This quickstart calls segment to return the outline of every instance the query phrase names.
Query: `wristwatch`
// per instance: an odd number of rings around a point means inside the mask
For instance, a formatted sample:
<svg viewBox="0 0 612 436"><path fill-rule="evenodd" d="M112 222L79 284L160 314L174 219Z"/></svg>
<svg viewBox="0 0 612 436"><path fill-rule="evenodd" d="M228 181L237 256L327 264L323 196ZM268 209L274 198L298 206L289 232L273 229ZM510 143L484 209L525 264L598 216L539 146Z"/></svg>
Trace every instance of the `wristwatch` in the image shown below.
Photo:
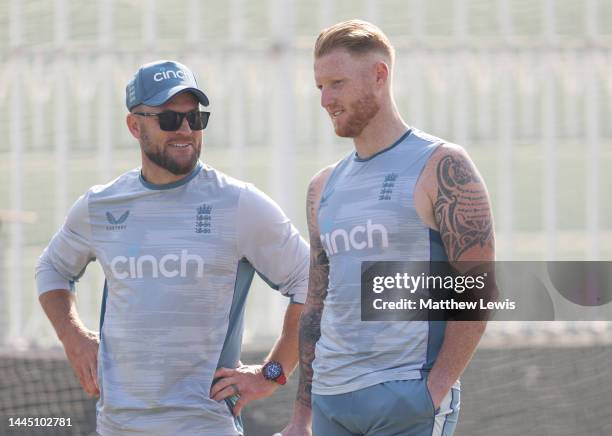
<svg viewBox="0 0 612 436"><path fill-rule="evenodd" d="M262 373L265 379L275 382L281 385L285 385L287 380L284 374L282 366L279 362L275 361L269 361L264 365L262 369Z"/></svg>

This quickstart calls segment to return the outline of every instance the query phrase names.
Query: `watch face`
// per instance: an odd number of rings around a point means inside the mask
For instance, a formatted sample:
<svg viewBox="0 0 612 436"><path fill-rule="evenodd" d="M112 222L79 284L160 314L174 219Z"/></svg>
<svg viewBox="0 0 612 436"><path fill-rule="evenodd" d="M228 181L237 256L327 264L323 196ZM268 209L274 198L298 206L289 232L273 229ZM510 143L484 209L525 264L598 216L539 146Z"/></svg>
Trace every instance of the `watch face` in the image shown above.
<svg viewBox="0 0 612 436"><path fill-rule="evenodd" d="M279 377L282 373L282 369L281 365L277 362L269 362L264 366L263 371L264 377L270 380L274 380Z"/></svg>

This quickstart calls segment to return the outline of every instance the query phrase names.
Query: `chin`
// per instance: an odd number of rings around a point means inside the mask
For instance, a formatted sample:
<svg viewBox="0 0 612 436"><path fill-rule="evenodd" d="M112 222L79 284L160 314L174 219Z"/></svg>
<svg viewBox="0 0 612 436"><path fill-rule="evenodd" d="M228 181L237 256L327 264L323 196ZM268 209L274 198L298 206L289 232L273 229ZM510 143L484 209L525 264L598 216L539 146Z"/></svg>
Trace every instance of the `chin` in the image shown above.
<svg viewBox="0 0 612 436"><path fill-rule="evenodd" d="M352 137L350 130L345 127L347 126L340 126L336 124L333 125L335 132L337 136L342 137Z"/></svg>
<svg viewBox="0 0 612 436"><path fill-rule="evenodd" d="M354 138L354 135L352 135L348 132L342 131L336 131L336 135L339 137L344 138Z"/></svg>
<svg viewBox="0 0 612 436"><path fill-rule="evenodd" d="M335 128L335 132L338 137L347 138L354 138L358 136L360 132L356 132L354 129L342 128Z"/></svg>
<svg viewBox="0 0 612 436"><path fill-rule="evenodd" d="M178 175L186 175L190 173L196 166L197 164L197 160L192 163L179 166L175 166L174 168L176 172L173 174Z"/></svg>

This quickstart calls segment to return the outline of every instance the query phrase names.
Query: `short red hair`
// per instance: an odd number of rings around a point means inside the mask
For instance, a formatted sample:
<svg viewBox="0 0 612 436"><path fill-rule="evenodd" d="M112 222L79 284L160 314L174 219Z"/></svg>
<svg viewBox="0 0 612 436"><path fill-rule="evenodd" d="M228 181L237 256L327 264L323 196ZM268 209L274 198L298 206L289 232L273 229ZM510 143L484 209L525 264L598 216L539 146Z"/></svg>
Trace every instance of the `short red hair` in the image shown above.
<svg viewBox="0 0 612 436"><path fill-rule="evenodd" d="M349 53L358 55L373 52L379 52L387 56L392 64L395 53L394 49L386 35L376 26L368 22L361 20L354 19L338 23L321 31L315 43L314 54L315 59L319 58L327 54L336 49L346 49Z"/></svg>

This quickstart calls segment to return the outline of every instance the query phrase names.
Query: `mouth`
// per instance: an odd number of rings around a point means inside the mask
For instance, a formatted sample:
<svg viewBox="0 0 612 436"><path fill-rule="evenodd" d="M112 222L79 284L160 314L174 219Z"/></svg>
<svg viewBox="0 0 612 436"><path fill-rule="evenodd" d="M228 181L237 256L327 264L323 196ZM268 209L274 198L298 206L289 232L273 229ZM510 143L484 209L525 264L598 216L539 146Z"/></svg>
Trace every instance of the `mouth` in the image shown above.
<svg viewBox="0 0 612 436"><path fill-rule="evenodd" d="M189 143L171 143L167 145L173 148L182 149L183 149L193 145Z"/></svg>
<svg viewBox="0 0 612 436"><path fill-rule="evenodd" d="M336 110L338 111L331 112L331 111L329 112L330 116L334 119L338 117L343 113L344 113L344 110Z"/></svg>

